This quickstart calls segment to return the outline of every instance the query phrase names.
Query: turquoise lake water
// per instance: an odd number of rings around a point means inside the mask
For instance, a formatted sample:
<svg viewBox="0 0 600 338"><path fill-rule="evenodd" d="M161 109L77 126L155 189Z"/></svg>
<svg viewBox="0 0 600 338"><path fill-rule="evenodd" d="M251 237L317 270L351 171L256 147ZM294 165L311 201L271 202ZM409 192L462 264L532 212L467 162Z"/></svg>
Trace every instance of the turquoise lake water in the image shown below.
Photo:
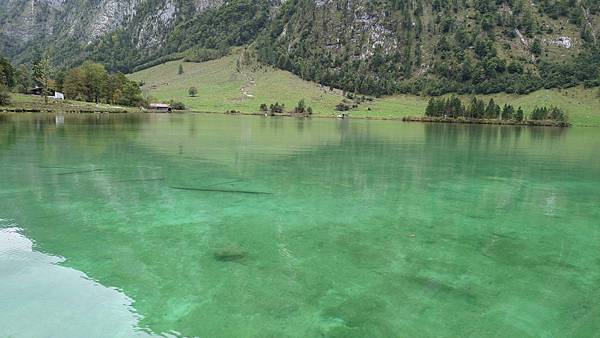
<svg viewBox="0 0 600 338"><path fill-rule="evenodd" d="M0 115L0 337L131 337L135 336L238 337L595 337L600 331L600 129L589 128L564 129L403 123L399 122L188 115Z"/></svg>

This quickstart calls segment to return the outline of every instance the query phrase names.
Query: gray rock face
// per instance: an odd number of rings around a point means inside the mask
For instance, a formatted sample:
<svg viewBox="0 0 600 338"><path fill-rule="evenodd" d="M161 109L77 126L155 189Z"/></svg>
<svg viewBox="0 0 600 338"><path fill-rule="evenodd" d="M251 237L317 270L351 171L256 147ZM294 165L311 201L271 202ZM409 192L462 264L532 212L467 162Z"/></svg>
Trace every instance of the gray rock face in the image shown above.
<svg viewBox="0 0 600 338"><path fill-rule="evenodd" d="M168 0L151 2L140 0L102 0L96 1L74 0L0 0L0 36L4 41L0 42L0 52L8 55L16 53L31 41L40 39L47 40L67 39L84 45L88 45L106 35L119 29L127 29L135 31L135 44L137 48L150 48L160 46L168 30L173 24L179 14L189 15L190 8L196 14L212 8L217 8L223 4L225 0L186 0L182 1Z"/></svg>

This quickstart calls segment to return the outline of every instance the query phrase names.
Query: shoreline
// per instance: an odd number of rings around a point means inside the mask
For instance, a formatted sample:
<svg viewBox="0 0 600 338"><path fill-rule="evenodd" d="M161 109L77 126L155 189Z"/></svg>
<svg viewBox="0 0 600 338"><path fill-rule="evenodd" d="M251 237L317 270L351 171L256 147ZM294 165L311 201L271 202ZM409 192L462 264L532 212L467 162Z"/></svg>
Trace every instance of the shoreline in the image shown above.
<svg viewBox="0 0 600 338"><path fill-rule="evenodd" d="M308 118L331 119L343 120L343 119L387 121L397 121L411 123L431 123L493 125L506 126L545 127L565 128L572 127L572 123L564 122L543 120L537 121L527 120L529 121L499 120L454 118L434 117L424 117L404 116L400 117L372 116L350 116L346 118L341 118L335 115L306 115L289 113L272 115L263 113L252 113L236 111L216 112L193 110L174 111L169 113L134 108L106 109L40 109L7 107L0 108L0 113L44 113L85 114L145 114L149 113L156 114L206 114L219 115L242 116L280 117L287 118Z"/></svg>
<svg viewBox="0 0 600 338"><path fill-rule="evenodd" d="M54 113L77 114L87 114L102 113L119 114L134 113L138 113L144 112L140 110L130 109L99 109L97 110L93 109L43 109L21 108L8 107L0 108L0 113Z"/></svg>
<svg viewBox="0 0 600 338"><path fill-rule="evenodd" d="M213 114L247 116L283 117L290 118L314 118L329 119L368 120L391 121L426 123L464 124L494 125L515 126L568 128L573 126L570 122L565 122L546 120L528 120L519 122L514 120L463 119L459 118L446 118L424 117L403 116L403 117L368 116L362 116L342 118L335 115L312 115L308 116L291 114L286 114L266 115L263 113L249 113L239 112L233 113L229 112L221 113L215 112L189 111L189 113L204 114Z"/></svg>
<svg viewBox="0 0 600 338"><path fill-rule="evenodd" d="M401 121L408 122L435 123L460 124L469 124L492 125L526 126L537 127L548 127L567 128L572 126L572 124L568 122L547 120L528 120L522 121L510 120L488 119L472 119L460 118L438 117L412 117L403 117Z"/></svg>

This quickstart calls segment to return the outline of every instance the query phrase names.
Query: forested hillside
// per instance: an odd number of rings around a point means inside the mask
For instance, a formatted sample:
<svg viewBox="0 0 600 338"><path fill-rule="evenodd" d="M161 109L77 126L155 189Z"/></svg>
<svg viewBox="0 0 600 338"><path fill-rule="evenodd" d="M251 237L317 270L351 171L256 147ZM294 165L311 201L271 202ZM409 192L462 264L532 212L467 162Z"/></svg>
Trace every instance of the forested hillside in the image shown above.
<svg viewBox="0 0 600 338"><path fill-rule="evenodd" d="M410 93L442 94L447 92L474 93L508 92L525 93L544 87L561 87L581 83L598 86L600 58L597 45L600 5L598 0L454 0L450 1L434 0L359 1L336 0L325 1L291 0L285 4L258 42L259 57L262 61L296 73L307 79L351 91L371 94Z"/></svg>
<svg viewBox="0 0 600 338"><path fill-rule="evenodd" d="M56 69L72 68L90 60L102 63L111 71L131 72L171 60L184 58L189 61L204 61L227 55L232 46L248 45L260 61L294 73L305 79L348 91L376 95L399 93L437 95L450 92L465 93L528 93L541 88L569 87L579 84L594 86L600 85L600 1L596 0L314 0L145 0L93 0L0 0L0 54L8 56L15 65L33 63L42 53L48 53Z"/></svg>
<svg viewBox="0 0 600 338"><path fill-rule="evenodd" d="M71 68L89 60L101 62L114 71L128 72L141 65L160 62L161 58L175 58L184 56L181 52L187 51L185 56L202 59L205 55L220 56L226 53L229 47L250 43L269 20L272 9L277 7L278 0L237 0L233 1L213 0L106 0L95 1L77 0L0 0L0 55L8 56L16 64L33 62L41 53L48 52L54 64L60 68Z"/></svg>

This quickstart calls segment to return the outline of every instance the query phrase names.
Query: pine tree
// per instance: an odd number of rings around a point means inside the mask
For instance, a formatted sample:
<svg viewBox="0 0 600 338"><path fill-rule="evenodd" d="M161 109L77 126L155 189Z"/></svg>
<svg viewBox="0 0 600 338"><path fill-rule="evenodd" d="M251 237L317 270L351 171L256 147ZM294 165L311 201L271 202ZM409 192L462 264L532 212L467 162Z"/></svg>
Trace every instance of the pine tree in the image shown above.
<svg viewBox="0 0 600 338"><path fill-rule="evenodd" d="M435 112L434 110L435 108L435 100L432 96L430 99L427 107L425 113L426 116L430 117L434 116Z"/></svg>
<svg viewBox="0 0 600 338"><path fill-rule="evenodd" d="M179 64L178 75L180 75L184 74L184 72L183 65L181 64Z"/></svg>
<svg viewBox="0 0 600 338"><path fill-rule="evenodd" d="M487 107L485 111L485 117L489 119L492 119L497 118L496 114L497 110L497 106L492 98L490 100Z"/></svg>
<svg viewBox="0 0 600 338"><path fill-rule="evenodd" d="M530 49L531 51L534 55L539 57L542 53L542 47L541 43L539 39L535 39Z"/></svg>
<svg viewBox="0 0 600 338"><path fill-rule="evenodd" d="M525 118L523 109L520 107L518 107L515 117L516 120L520 122L524 121Z"/></svg>
<svg viewBox="0 0 600 338"><path fill-rule="evenodd" d="M502 119L505 120L512 120L515 116L514 108L510 105L505 104L502 113Z"/></svg>
<svg viewBox="0 0 600 338"><path fill-rule="evenodd" d="M1 83L0 84L0 106L6 105L10 104L10 95L7 88Z"/></svg>

